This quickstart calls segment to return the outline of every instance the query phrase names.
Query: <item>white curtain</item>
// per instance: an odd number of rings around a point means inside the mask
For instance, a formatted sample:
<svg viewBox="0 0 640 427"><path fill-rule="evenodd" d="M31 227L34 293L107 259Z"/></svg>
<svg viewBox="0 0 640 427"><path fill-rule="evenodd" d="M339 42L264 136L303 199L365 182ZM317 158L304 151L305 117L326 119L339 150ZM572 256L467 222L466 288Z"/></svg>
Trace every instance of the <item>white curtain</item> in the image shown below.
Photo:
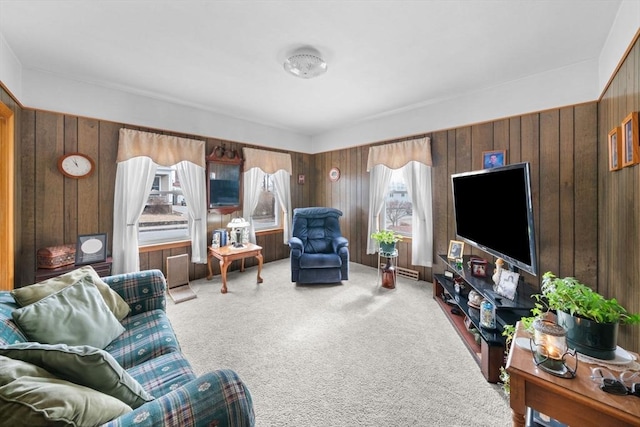
<svg viewBox="0 0 640 427"><path fill-rule="evenodd" d="M433 228L431 172L431 167L419 162L412 161L405 165L402 169L404 179L407 186L408 194L412 202L413 209L412 222L412 264L422 266L431 267L433 259Z"/></svg>
<svg viewBox="0 0 640 427"><path fill-rule="evenodd" d="M255 167L244 172L244 176L243 183L244 187L243 206L243 217L250 223L249 232L249 238L251 243L256 243L256 240L254 224L252 217L253 212L257 206L261 190L261 184L264 174L259 168Z"/></svg>
<svg viewBox="0 0 640 427"><path fill-rule="evenodd" d="M117 164L114 203L114 217L112 251L113 262L112 267L112 274L118 274L139 271L138 232L138 220L144 208L150 192L157 166L149 157L135 157Z"/></svg>
<svg viewBox="0 0 640 427"><path fill-rule="evenodd" d="M291 201L290 178L290 173L281 169L271 175L272 177L276 191L276 195L283 214L283 243L287 245L291 237Z"/></svg>
<svg viewBox="0 0 640 427"><path fill-rule="evenodd" d="M432 266L433 249L431 169L432 163L430 137L424 137L400 142L370 147L368 156L367 169L370 173L370 200L367 254L375 253L376 245L370 237L371 233L377 230L379 220L385 197L392 174L391 169L396 170L401 169L413 207L412 230L412 265Z"/></svg>
<svg viewBox="0 0 640 427"><path fill-rule="evenodd" d="M189 161L183 161L176 164L176 169L188 210L189 218L189 231L192 244L191 249L191 263L207 264L207 212L205 170L202 166L197 165Z"/></svg>
<svg viewBox="0 0 640 427"><path fill-rule="evenodd" d="M181 162L187 162L193 166L180 166L183 174L180 179L188 206L189 216L189 226L192 244L192 262L206 263L206 177L204 172L205 162L205 141L200 141L122 128L119 133L115 195L114 196L114 231L112 256L113 260L112 269L114 274L133 272L139 271L138 220L146 204L155 175L157 165L168 166L177 165ZM203 215L201 204L205 207ZM189 193L192 200L186 194Z"/></svg>
<svg viewBox="0 0 640 427"><path fill-rule="evenodd" d="M367 254L375 254L377 247L375 241L370 237L373 232L377 231L379 226L378 219L384 205L385 194L390 183L392 174L392 170L381 164L373 167L370 172L369 207L368 229L367 236Z"/></svg>
<svg viewBox="0 0 640 427"><path fill-rule="evenodd" d="M244 147L244 188L243 211L244 218L250 221L250 240L255 243L255 228L251 217L258 203L263 178L265 174L270 174L274 184L276 195L283 214L283 243L288 244L291 231L291 201L290 178L292 171L290 154Z"/></svg>

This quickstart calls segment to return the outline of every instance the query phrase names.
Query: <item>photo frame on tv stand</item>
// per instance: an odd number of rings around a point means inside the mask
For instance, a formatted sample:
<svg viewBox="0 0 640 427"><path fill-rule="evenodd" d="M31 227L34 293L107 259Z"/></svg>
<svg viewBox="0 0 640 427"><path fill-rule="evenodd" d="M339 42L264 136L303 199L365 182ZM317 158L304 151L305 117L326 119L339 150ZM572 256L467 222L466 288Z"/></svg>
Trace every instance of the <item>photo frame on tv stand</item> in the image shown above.
<svg viewBox="0 0 640 427"><path fill-rule="evenodd" d="M520 275L521 274L506 270L502 270L500 274L499 280L498 284L494 286L494 292L512 301L516 299L517 295L517 289L519 281Z"/></svg>

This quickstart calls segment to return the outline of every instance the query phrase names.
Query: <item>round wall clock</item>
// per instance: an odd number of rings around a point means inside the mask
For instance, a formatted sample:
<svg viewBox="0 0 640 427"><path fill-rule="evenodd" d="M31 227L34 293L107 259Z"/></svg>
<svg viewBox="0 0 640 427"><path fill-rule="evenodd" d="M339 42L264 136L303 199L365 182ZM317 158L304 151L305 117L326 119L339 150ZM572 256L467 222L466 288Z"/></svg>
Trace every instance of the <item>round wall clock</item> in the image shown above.
<svg viewBox="0 0 640 427"><path fill-rule="evenodd" d="M338 168L334 167L329 172L329 179L333 182L338 181L340 178L340 171Z"/></svg>
<svg viewBox="0 0 640 427"><path fill-rule="evenodd" d="M95 163L93 159L87 155L80 153L70 153L62 156L58 159L58 168L61 173L67 177L76 179L89 177L94 171L95 167Z"/></svg>

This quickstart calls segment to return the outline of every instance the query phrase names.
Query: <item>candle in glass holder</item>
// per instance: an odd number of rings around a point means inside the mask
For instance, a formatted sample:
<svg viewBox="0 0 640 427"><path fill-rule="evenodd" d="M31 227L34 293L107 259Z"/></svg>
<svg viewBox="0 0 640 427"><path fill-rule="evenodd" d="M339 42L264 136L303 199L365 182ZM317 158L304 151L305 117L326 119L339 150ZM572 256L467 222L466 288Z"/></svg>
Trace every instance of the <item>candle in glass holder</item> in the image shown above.
<svg viewBox="0 0 640 427"><path fill-rule="evenodd" d="M542 359L548 358L550 363L555 365L557 361L558 366L563 366L563 358L567 350L566 341L566 331L560 326L549 320L538 319L533 322L534 336L534 343L537 345L535 350Z"/></svg>

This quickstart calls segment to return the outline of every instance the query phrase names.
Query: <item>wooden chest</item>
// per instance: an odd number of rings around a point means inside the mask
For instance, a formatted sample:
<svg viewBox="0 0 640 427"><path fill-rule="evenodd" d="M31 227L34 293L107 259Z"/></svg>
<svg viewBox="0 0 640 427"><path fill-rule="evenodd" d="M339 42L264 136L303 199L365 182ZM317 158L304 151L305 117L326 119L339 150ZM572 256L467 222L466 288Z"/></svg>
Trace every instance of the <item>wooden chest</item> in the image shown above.
<svg viewBox="0 0 640 427"><path fill-rule="evenodd" d="M68 244L70 245L65 245L41 248L37 253L37 264L38 268L53 269L63 266L74 264L75 262L76 244Z"/></svg>

